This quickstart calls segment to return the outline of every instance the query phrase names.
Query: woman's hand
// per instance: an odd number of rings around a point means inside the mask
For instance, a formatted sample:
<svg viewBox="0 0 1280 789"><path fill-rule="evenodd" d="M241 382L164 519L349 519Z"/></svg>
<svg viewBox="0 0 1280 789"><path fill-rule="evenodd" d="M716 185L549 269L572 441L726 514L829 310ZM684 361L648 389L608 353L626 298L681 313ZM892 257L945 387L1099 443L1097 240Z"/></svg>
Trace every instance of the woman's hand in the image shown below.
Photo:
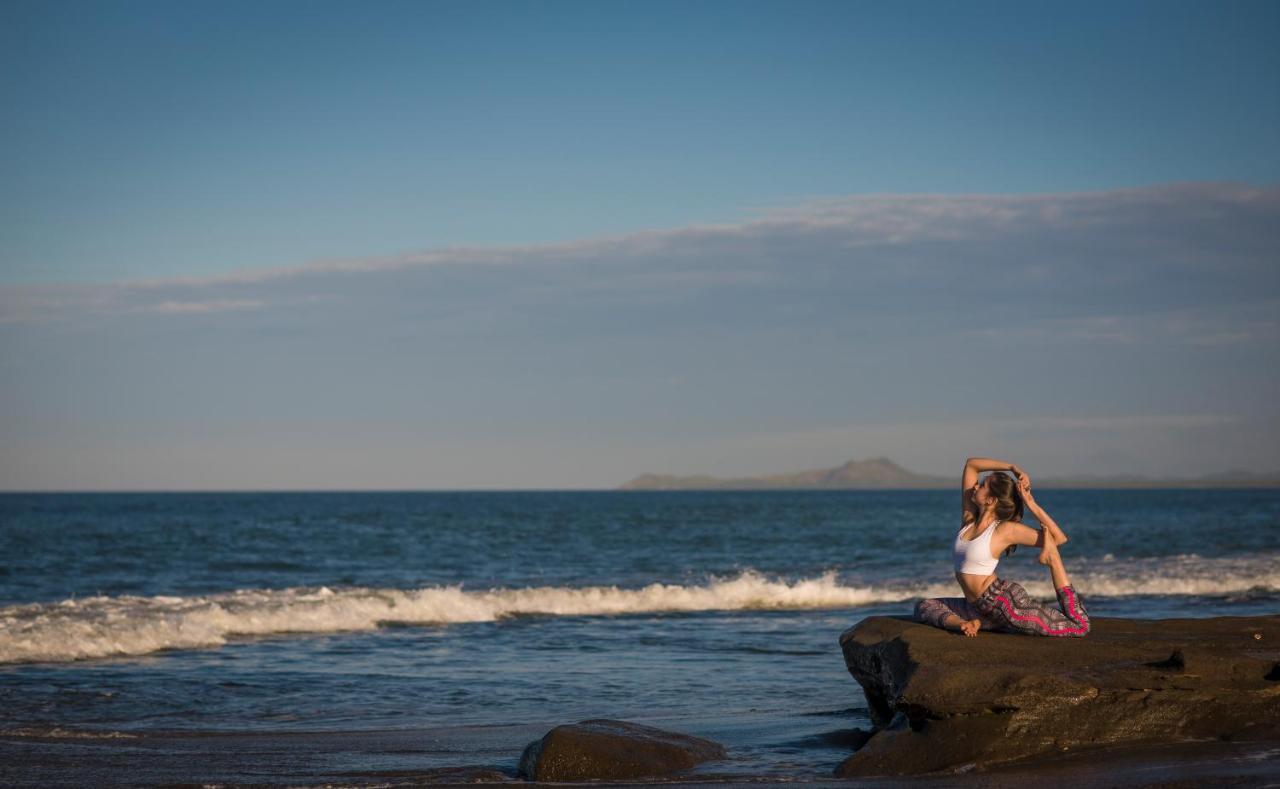
<svg viewBox="0 0 1280 789"><path fill-rule="evenodd" d="M1031 481L1028 475L1018 467L1014 466L1011 470L1017 475L1019 491L1025 502L1029 503L1034 501L1031 489Z"/></svg>
<svg viewBox="0 0 1280 789"><path fill-rule="evenodd" d="M1030 505L1035 504L1035 500L1031 490L1029 480L1020 482L1019 487L1019 491L1025 504Z"/></svg>

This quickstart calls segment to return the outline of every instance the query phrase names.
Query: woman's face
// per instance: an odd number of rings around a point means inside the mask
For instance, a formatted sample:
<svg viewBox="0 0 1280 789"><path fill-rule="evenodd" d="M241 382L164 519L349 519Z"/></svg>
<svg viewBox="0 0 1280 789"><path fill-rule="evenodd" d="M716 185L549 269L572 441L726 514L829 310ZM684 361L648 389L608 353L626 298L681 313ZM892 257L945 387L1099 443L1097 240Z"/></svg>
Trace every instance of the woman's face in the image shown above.
<svg viewBox="0 0 1280 789"><path fill-rule="evenodd" d="M985 509L992 500L988 488L988 482L991 477L988 476L974 486L971 490L971 498L980 510Z"/></svg>

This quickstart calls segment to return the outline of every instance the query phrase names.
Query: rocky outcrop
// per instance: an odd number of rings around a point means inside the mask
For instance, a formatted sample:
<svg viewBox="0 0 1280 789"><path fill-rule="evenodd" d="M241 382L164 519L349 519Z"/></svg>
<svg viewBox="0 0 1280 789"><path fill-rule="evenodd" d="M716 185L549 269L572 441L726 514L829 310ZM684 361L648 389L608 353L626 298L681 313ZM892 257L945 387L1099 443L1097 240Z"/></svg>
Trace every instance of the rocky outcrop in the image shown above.
<svg viewBox="0 0 1280 789"><path fill-rule="evenodd" d="M670 775L713 759L725 758L726 752L722 746L712 741L628 722L602 719L593 719L554 728L540 740L530 744L520 759L519 775L537 781L623 780Z"/></svg>
<svg viewBox="0 0 1280 789"><path fill-rule="evenodd" d="M1091 633L1084 639L1063 639L983 632L974 639L902 618L870 617L840 635L846 666L864 690L876 731L867 743L837 769L839 777L914 774L960 770L1096 746L1215 739L1253 738L1280 741L1280 616L1161 620L1092 619Z"/></svg>

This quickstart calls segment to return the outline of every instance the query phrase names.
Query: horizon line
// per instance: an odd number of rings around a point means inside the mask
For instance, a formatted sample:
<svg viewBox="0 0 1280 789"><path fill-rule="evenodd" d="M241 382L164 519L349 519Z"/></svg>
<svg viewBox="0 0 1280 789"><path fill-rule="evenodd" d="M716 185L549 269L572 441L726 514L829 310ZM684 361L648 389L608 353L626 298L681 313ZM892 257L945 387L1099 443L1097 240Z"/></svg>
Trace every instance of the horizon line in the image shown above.
<svg viewBox="0 0 1280 789"><path fill-rule="evenodd" d="M632 494L663 493L745 493L758 492L769 493L788 492L815 493L908 491L915 490L942 491L953 490L953 485L911 485L897 486L817 487L813 486L672 488L576 487L549 487L527 488L500 487L488 488L269 488L149 489L86 489L0 490L0 496L37 495L142 495L239 494L319 494L342 493L616 493ZM1255 490L1280 489L1280 479L1268 479L1256 484L1226 481L1221 483L1177 484L1181 480L1172 480L1167 484L1062 485L1036 483L1040 490L1099 490L1242 489Z"/></svg>

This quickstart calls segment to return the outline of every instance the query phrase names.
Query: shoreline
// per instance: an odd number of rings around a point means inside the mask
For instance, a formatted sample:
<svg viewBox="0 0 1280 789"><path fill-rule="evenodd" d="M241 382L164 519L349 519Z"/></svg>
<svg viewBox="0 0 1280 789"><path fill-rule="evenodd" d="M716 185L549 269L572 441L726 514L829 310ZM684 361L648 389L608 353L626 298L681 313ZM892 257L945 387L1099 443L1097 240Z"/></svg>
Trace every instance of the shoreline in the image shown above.
<svg viewBox="0 0 1280 789"><path fill-rule="evenodd" d="M12 787L221 786L233 787L292 786L461 786L466 785L553 786L519 779L514 774L520 752L515 743L536 739L548 729L545 724L515 724L503 727L459 727L357 732L167 733L129 739L0 736L0 783ZM1280 780L1280 748L1274 742L1213 740L1092 747L1049 757L907 777L840 778L808 772L785 774L733 770L733 750L730 759L673 779L604 783L611 786L755 786L770 784L897 789L910 786L1015 787L1041 785L1048 781L1083 789L1142 787L1256 786ZM377 764L389 758L405 758L429 748L453 751L456 765L422 768ZM364 769L345 762L354 759L366 761Z"/></svg>

